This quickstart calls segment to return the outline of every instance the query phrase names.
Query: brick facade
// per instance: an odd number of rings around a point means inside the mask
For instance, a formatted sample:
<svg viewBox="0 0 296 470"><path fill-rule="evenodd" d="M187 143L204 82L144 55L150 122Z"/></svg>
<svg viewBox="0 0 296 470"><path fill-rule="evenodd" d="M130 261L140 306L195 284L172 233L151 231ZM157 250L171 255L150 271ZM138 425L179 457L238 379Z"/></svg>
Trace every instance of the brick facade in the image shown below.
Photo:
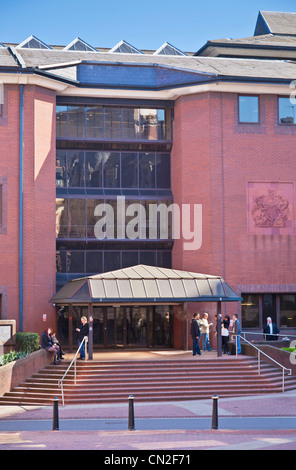
<svg viewBox="0 0 296 470"><path fill-rule="evenodd" d="M250 292L254 286L260 286L258 292L287 292L287 284L293 293L296 287L296 275L294 267L296 262L295 238L296 234L294 209L295 201L295 142L296 130L279 125L277 113L277 95L260 95L260 124L238 124L238 95L234 93L207 93L181 98L176 101L174 129L174 142L172 158L172 185L175 203L189 202L203 205L203 246L197 251L182 251L182 241L175 241L173 263L175 268L222 275L239 294L243 288ZM289 202L289 226L285 229L256 228L256 233L250 233L247 226L252 215L248 193L253 186L256 181L258 194L268 194L269 188L282 192ZM227 313L236 313L238 305L227 307ZM190 305L191 312L201 305Z"/></svg>
<svg viewBox="0 0 296 470"><path fill-rule="evenodd" d="M24 322L23 327L24 331L43 331L42 315L46 314L48 323L56 325L55 311L49 302L51 294L55 292L55 92L31 85L25 85L24 90L24 127L23 158L24 180L24 207L23 211L24 229L23 245L24 267ZM7 297L6 310L2 312L2 317L15 319L19 330L19 88L15 86L6 86L5 91L4 115L0 127L0 175L7 178L7 201L8 205L6 234L1 234L1 257L0 286L6 286Z"/></svg>

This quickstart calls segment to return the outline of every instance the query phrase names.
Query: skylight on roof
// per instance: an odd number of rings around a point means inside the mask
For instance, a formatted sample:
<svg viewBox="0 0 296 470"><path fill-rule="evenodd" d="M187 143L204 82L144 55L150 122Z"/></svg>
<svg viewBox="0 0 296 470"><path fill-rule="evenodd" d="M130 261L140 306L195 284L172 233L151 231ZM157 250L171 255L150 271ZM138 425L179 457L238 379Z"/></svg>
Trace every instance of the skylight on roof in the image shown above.
<svg viewBox="0 0 296 470"><path fill-rule="evenodd" d="M177 55L186 56L186 54L174 46L167 42L165 42L160 48L153 53L153 55Z"/></svg>
<svg viewBox="0 0 296 470"><path fill-rule="evenodd" d="M126 53L131 54L129 53L136 54L142 54L142 52L133 46L126 42L126 41L123 40L121 41L108 52L111 53Z"/></svg>
<svg viewBox="0 0 296 470"><path fill-rule="evenodd" d="M64 50L79 51L94 52L98 52L95 48L91 46L83 40L78 37L77 37L69 44L64 48Z"/></svg>
<svg viewBox="0 0 296 470"><path fill-rule="evenodd" d="M29 37L17 46L15 47L18 48L37 49L52 49L52 48L36 37L32 35Z"/></svg>

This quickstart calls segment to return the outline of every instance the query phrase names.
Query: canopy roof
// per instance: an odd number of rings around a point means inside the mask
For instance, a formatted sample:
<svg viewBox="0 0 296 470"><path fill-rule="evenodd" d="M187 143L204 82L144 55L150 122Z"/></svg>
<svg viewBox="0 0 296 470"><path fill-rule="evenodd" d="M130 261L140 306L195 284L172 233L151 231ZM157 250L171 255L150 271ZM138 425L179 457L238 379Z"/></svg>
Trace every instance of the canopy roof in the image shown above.
<svg viewBox="0 0 296 470"><path fill-rule="evenodd" d="M139 265L131 267L70 281L58 291L52 299L53 303L59 304L90 303L150 303L155 302L178 303L182 302L211 301L238 301L242 300L221 277L177 270L143 265Z"/></svg>

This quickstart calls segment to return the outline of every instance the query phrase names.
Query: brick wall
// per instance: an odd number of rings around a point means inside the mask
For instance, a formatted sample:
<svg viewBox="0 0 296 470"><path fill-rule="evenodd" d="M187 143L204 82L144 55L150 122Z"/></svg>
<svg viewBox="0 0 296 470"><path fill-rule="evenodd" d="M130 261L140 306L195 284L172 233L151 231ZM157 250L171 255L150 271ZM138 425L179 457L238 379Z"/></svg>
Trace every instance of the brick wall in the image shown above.
<svg viewBox="0 0 296 470"><path fill-rule="evenodd" d="M35 86L25 85L24 90L24 143L23 147L24 163L24 242L23 246L24 260L24 301L23 330L42 333L46 326L56 326L56 317L54 309L49 302L51 295L51 289L55 293L55 93ZM6 311L1 313L3 317L15 319L19 328L19 171L19 88L15 86L5 86L4 105L4 113L2 121L0 119L0 176L7 177L7 234L1 234L0 253L0 286L5 286L7 290L7 302ZM43 314L47 315L47 324L42 322Z"/></svg>
<svg viewBox="0 0 296 470"><path fill-rule="evenodd" d="M295 195L296 171L296 128L278 125L277 99L275 95L260 95L260 124L238 124L238 95L234 93L206 93L178 98L175 105L174 142L172 154L172 185L175 203L185 202L203 204L203 246L197 251L182 251L182 240L175 242L173 253L173 268L220 275L236 290L242 285L247 286L262 285L266 292L285 291L287 284L296 292ZM289 203L289 219L287 228L272 228L257 227L254 233L249 230L252 220L252 212L255 196L249 194L250 188L258 194L267 195L269 189L274 190L276 195L282 195ZM222 313L232 314L240 310L239 304L229 304L223 307ZM213 305L209 304L202 309L210 311L212 318L216 309ZM200 306L196 305L189 306L189 315Z"/></svg>

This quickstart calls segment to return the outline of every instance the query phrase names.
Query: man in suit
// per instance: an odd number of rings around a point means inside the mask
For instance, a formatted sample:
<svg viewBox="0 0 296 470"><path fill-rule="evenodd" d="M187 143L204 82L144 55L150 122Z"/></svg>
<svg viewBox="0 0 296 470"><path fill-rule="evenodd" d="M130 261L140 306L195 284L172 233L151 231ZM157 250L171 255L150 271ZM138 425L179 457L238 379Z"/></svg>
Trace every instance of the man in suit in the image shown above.
<svg viewBox="0 0 296 470"><path fill-rule="evenodd" d="M280 332L280 331L275 323L273 323L271 317L269 317L268 316L266 325L264 327L263 332L266 336L265 337L266 341L274 341L278 340L278 335Z"/></svg>
<svg viewBox="0 0 296 470"><path fill-rule="evenodd" d="M197 319L198 314L196 313L194 313L191 322L190 331L193 342L193 356L200 355L201 355L199 344L200 335L200 331Z"/></svg>

